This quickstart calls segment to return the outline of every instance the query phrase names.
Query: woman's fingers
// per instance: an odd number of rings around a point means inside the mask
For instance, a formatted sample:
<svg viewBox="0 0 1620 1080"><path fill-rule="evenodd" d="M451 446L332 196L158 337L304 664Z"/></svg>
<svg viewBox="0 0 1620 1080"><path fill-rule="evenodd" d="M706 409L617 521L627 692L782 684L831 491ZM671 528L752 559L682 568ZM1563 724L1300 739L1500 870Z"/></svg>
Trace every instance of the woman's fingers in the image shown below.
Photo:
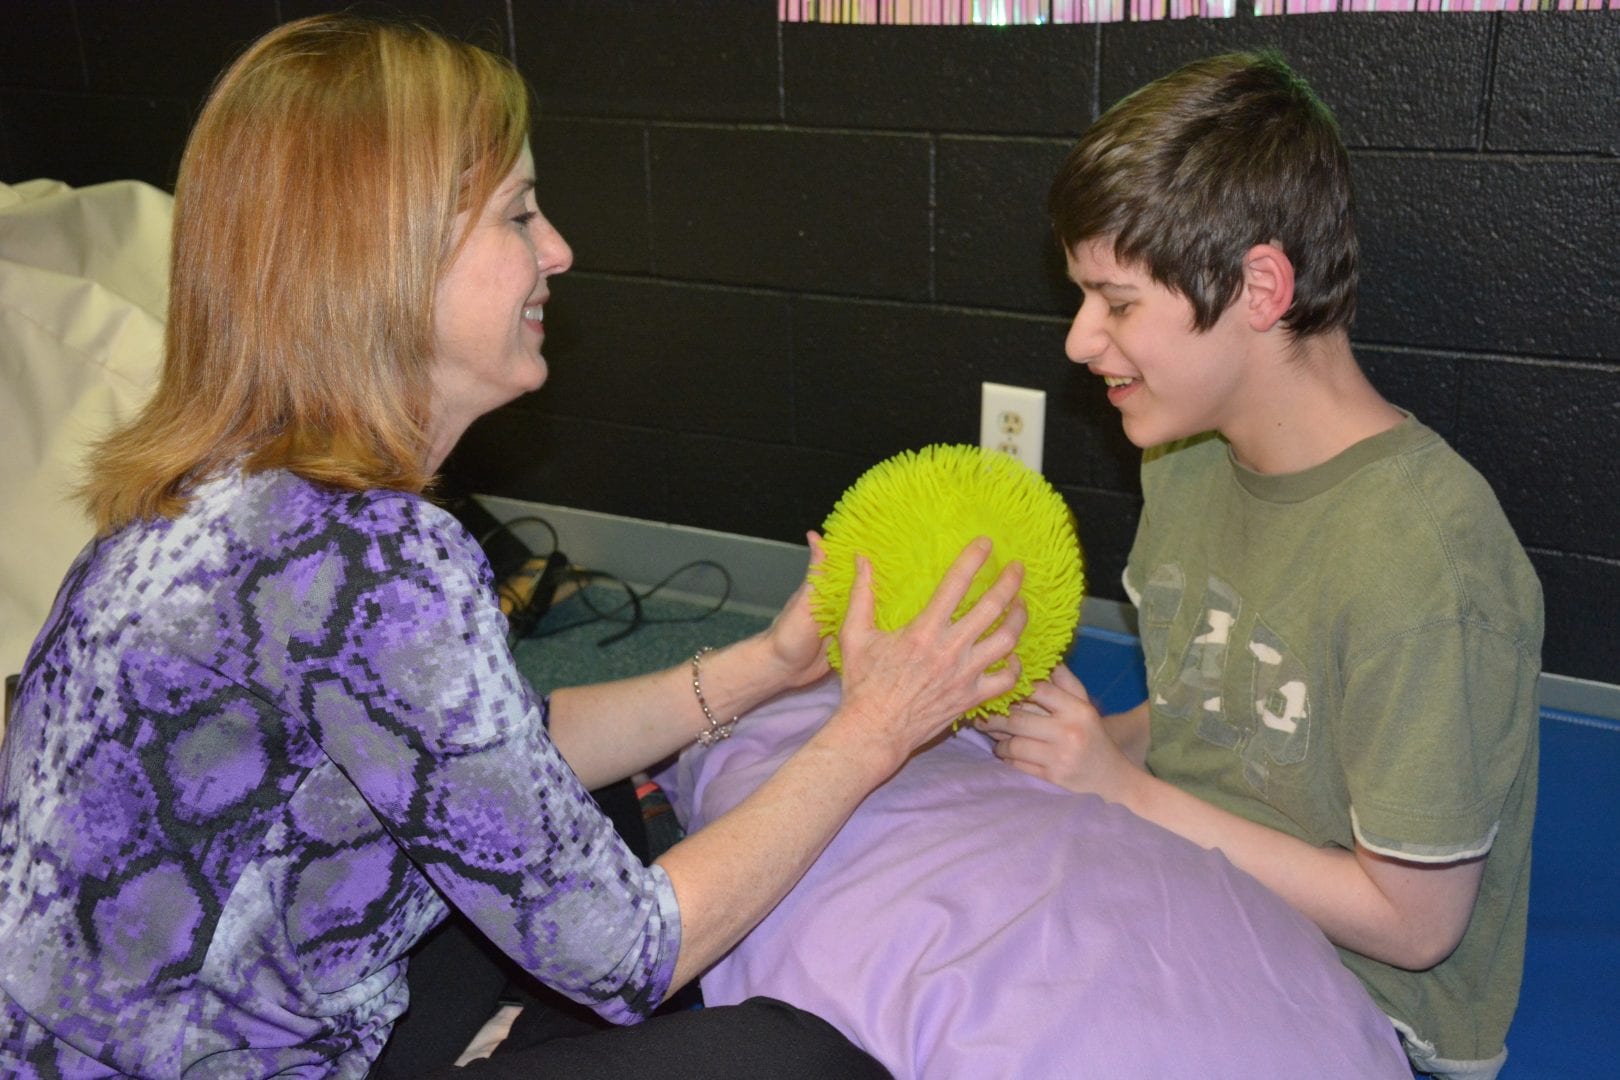
<svg viewBox="0 0 1620 1080"><path fill-rule="evenodd" d="M979 678L979 698L976 704L993 699L1009 692L1016 686L1021 672L1021 663L1016 653L1007 655L1005 666L999 670L983 672Z"/></svg>
<svg viewBox="0 0 1620 1080"><path fill-rule="evenodd" d="M860 554L855 554L855 572L842 629L843 634L854 632L864 635L871 632L874 626L875 600L871 562Z"/></svg>
<svg viewBox="0 0 1620 1080"><path fill-rule="evenodd" d="M953 562L922 611L913 619L914 623L936 627L956 622L964 632L976 640L1005 615L1020 634L1027 619L1027 610L1014 621L1010 608L1022 583L1023 565L1015 561L1004 567L993 584L960 619L953 619L955 612L970 589L977 574L991 553L991 541L982 536L968 544ZM857 554L855 576L846 613L845 627L866 629L874 626L875 594L872 564L864 556ZM811 532L812 566L818 563L822 554L816 535Z"/></svg>
<svg viewBox="0 0 1620 1080"><path fill-rule="evenodd" d="M1029 614L1027 606L1016 595L1007 606L1001 624L986 632L977 635L973 660L988 668L997 661L1013 653L1028 622ZM967 623L965 615L963 622L965 632L972 633L975 625Z"/></svg>
<svg viewBox="0 0 1620 1080"><path fill-rule="evenodd" d="M1028 618L1027 608L1017 596L1023 577L1023 565L1015 561L1004 567L994 583L982 594L974 605L956 621L963 634L980 641L981 653L991 654L985 664L991 663L1010 652L1016 645Z"/></svg>
<svg viewBox="0 0 1620 1080"><path fill-rule="evenodd" d="M847 614L839 638L843 653L846 693L888 702L881 707L891 716L911 715L930 724L943 723L984 702L1010 693L1020 680L1023 668L1014 650L1030 616L1017 594L1024 578L1022 564L1010 563L960 618L954 617L992 553L991 541L980 536L960 552L935 589L924 609L903 628L887 634L876 625L875 571L869 559L857 555Z"/></svg>
<svg viewBox="0 0 1620 1080"><path fill-rule="evenodd" d="M935 623L949 622L963 599L967 594L976 575L990 555L992 544L988 538L981 536L970 542L955 559L918 617L919 621L927 619Z"/></svg>
<svg viewBox="0 0 1620 1080"><path fill-rule="evenodd" d="M822 538L818 532L811 530L806 533L806 538L811 554L809 566L812 571L820 568L825 561L826 554Z"/></svg>

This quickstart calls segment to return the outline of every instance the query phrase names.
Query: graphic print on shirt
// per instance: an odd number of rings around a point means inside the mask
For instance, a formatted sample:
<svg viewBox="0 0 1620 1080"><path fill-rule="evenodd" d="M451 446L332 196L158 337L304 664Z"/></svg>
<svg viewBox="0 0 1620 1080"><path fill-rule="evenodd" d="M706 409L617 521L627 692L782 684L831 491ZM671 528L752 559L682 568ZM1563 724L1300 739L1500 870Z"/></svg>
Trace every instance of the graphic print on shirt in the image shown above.
<svg viewBox="0 0 1620 1080"><path fill-rule="evenodd" d="M1141 595L1141 635L1149 665L1154 709L1164 716L1193 723L1201 740L1233 751L1241 759L1245 779L1257 792L1266 793L1274 765L1295 765L1304 760L1309 745L1310 703L1304 665L1290 653L1281 637L1257 617L1242 625L1243 601L1233 586L1211 574L1206 582L1196 623L1173 676L1170 631L1183 602L1190 597L1182 570L1175 563L1156 567ZM1229 700L1223 688L1241 686L1242 663L1250 667L1248 700Z"/></svg>
<svg viewBox="0 0 1620 1080"><path fill-rule="evenodd" d="M1304 761L1309 744L1310 702L1304 666L1286 647L1281 638L1265 624L1257 620L1249 636L1248 650L1252 658L1253 712L1258 721L1243 754L1246 778L1260 792L1266 792L1270 764L1291 765Z"/></svg>
<svg viewBox="0 0 1620 1080"><path fill-rule="evenodd" d="M1156 568L1139 595L1133 592L1127 578L1126 587L1139 611L1139 634L1147 666L1147 677L1150 685L1158 682L1158 677L1168 660L1168 646L1170 630L1185 592L1185 580L1178 564L1166 563Z"/></svg>
<svg viewBox="0 0 1620 1080"><path fill-rule="evenodd" d="M1164 715L1196 722L1197 733L1204 740L1226 748L1236 748L1242 739L1242 731L1228 721L1223 705L1222 682L1226 668L1231 632L1241 612L1241 601L1233 589L1211 576L1201 603L1197 627L1182 654L1179 671L1173 679L1161 684L1155 695L1155 704Z"/></svg>

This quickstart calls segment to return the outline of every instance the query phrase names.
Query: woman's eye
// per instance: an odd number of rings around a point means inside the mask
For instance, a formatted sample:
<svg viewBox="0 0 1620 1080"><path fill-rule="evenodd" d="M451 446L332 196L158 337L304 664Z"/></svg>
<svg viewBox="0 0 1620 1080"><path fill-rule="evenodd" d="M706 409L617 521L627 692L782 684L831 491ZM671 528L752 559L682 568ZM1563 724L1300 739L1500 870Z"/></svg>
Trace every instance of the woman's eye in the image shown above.
<svg viewBox="0 0 1620 1080"><path fill-rule="evenodd" d="M526 229L538 216L538 211L525 211L515 216L511 219L519 228Z"/></svg>

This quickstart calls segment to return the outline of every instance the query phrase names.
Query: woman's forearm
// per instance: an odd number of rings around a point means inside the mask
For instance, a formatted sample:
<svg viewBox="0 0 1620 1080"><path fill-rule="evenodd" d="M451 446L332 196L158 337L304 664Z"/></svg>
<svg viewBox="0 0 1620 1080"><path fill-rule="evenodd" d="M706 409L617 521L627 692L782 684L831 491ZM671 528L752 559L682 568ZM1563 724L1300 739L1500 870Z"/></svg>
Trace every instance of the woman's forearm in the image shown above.
<svg viewBox="0 0 1620 1080"><path fill-rule="evenodd" d="M561 754L589 789L620 780L665 759L694 741L710 725L694 693L692 663L688 661L662 671L603 684L559 689L551 694L550 733ZM763 634L704 654L700 663L702 692L712 714L723 723L785 689L789 676L776 661Z"/></svg>
<svg viewBox="0 0 1620 1080"><path fill-rule="evenodd" d="M682 940L672 990L700 974L727 952L783 898L867 795L899 766L899 761L875 744L864 746L847 736L854 725L839 724L837 715L744 802L665 852L657 861L670 876L682 912Z"/></svg>
<svg viewBox="0 0 1620 1080"><path fill-rule="evenodd" d="M874 625L871 565L859 558L849 611L841 632L843 703L812 738L744 801L658 859L670 876L681 908L683 940L676 967L677 985L700 973L733 946L786 894L870 791L899 768L908 755L971 707L1009 691L1018 677L1016 658L1005 664L1026 624L1027 609L1014 601L1022 578L1022 565L1010 562L971 608L958 618L954 613L991 548L983 538L969 545L954 563L924 610L898 632L879 631Z"/></svg>

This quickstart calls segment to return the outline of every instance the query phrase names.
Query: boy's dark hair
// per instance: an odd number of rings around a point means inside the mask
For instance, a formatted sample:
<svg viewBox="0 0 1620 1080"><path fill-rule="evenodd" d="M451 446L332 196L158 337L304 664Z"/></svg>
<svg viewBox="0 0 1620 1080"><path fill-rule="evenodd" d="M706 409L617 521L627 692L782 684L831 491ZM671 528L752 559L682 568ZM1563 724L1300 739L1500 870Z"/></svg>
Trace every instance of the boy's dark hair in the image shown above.
<svg viewBox="0 0 1620 1080"><path fill-rule="evenodd" d="M1275 243L1295 267L1295 297L1282 322L1298 336L1348 327L1354 314L1358 255L1348 157L1331 112L1276 53L1268 52L1225 54L1186 65L1118 102L1086 131L1053 181L1048 206L1059 243L1071 254L1083 242L1113 237L1115 259L1144 267L1155 281L1189 298L1197 330L1208 330L1241 291L1243 255L1256 243Z"/></svg>

